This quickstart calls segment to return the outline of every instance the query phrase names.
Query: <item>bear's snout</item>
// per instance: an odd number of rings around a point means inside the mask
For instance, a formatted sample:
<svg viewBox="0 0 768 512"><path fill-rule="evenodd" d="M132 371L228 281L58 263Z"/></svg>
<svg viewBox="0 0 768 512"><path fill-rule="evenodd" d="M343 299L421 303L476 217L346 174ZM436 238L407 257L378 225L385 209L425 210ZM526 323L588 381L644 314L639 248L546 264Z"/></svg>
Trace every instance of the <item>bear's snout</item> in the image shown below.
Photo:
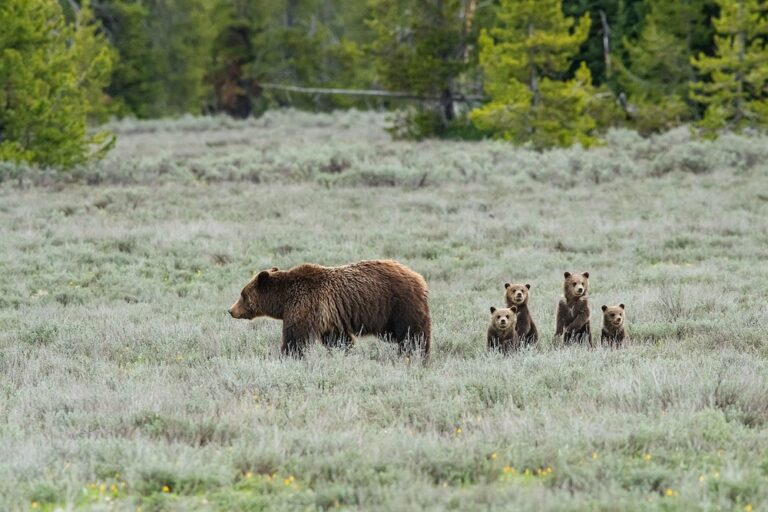
<svg viewBox="0 0 768 512"><path fill-rule="evenodd" d="M229 314L234 318L239 319L244 319L248 317L247 312L243 306L241 300L239 300L231 306L228 310Z"/></svg>

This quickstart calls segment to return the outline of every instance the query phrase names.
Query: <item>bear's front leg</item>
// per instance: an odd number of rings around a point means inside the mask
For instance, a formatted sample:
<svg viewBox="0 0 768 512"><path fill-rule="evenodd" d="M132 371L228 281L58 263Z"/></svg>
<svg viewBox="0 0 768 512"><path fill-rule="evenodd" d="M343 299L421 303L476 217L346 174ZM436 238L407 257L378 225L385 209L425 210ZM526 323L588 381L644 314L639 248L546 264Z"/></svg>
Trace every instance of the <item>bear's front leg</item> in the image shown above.
<svg viewBox="0 0 768 512"><path fill-rule="evenodd" d="M556 331L555 336L560 336L564 334L564 329L568 313L567 306L562 299L558 304L557 314L556 319Z"/></svg>
<svg viewBox="0 0 768 512"><path fill-rule="evenodd" d="M303 324L284 321L283 325L282 342L281 351L283 355L295 357L302 357L306 345L311 341L317 338L316 334L312 332L311 328Z"/></svg>

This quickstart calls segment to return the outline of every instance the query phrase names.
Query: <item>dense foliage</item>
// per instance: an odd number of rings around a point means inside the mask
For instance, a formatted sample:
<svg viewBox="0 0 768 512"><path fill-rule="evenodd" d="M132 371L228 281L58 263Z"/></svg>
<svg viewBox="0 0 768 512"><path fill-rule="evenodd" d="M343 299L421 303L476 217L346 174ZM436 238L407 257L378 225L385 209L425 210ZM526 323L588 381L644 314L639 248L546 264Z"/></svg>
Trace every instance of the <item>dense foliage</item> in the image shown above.
<svg viewBox="0 0 768 512"><path fill-rule="evenodd" d="M0 6L0 72L0 160L26 161L45 166L69 166L83 162L107 149L111 140L105 133L89 134L86 128L87 119L104 111L102 88L108 83L114 56L93 22L90 10L86 4L80 9L72 23L67 23L61 10L55 2L44 0L5 0Z"/></svg>
<svg viewBox="0 0 768 512"><path fill-rule="evenodd" d="M4 31L0 39L5 102L0 105L2 158L70 166L88 157L85 119L113 115L146 118L220 112L241 118L259 114L268 108L288 106L315 111L354 107L397 110L392 131L404 137L495 137L539 147L594 143L607 128L622 126L650 135L689 122L710 136L723 129L760 128L768 121L766 102L768 7L762 0L493 0L145 0L97 0L89 5L82 0L7 0L2 9ZM380 96L330 92L326 89L381 91Z"/></svg>

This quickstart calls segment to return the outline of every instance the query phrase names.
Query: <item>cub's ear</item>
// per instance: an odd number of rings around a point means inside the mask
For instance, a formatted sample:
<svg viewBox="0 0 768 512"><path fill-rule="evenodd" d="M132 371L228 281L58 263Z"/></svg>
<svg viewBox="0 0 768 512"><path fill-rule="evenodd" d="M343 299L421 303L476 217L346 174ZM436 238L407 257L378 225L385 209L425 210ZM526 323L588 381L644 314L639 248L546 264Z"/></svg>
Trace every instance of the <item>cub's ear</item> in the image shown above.
<svg viewBox="0 0 768 512"><path fill-rule="evenodd" d="M571 273L566 271L565 273L564 271L564 276L566 279L571 277L572 274Z"/></svg>
<svg viewBox="0 0 768 512"><path fill-rule="evenodd" d="M530 284L525 284L525 287L530 290L531 286Z"/></svg>
<svg viewBox="0 0 768 512"><path fill-rule="evenodd" d="M270 269L271 272L275 272L279 270L278 267L274 266Z"/></svg>
<svg viewBox="0 0 768 512"><path fill-rule="evenodd" d="M513 313L517 313L518 311L518 310L517 306L513 305L509 308Z"/></svg>
<svg viewBox="0 0 768 512"><path fill-rule="evenodd" d="M603 305L601 308L603 312L604 311L607 309L607 305Z"/></svg>
<svg viewBox="0 0 768 512"><path fill-rule="evenodd" d="M625 309L625 305L622 303L618 305L620 306L619 307L623 310Z"/></svg>
<svg viewBox="0 0 768 512"><path fill-rule="evenodd" d="M586 278L589 278L589 272L585 272L581 274Z"/></svg>
<svg viewBox="0 0 768 512"><path fill-rule="evenodd" d="M491 305L490 310L491 314L493 314L496 310L496 308L492 306Z"/></svg>
<svg viewBox="0 0 768 512"><path fill-rule="evenodd" d="M505 284L504 282L504 287L505 289L510 287L512 285L508 282L506 282Z"/></svg>
<svg viewBox="0 0 768 512"><path fill-rule="evenodd" d="M262 271L257 275L256 282L257 286L262 286L266 284L270 279L269 272L265 270L266 271Z"/></svg>

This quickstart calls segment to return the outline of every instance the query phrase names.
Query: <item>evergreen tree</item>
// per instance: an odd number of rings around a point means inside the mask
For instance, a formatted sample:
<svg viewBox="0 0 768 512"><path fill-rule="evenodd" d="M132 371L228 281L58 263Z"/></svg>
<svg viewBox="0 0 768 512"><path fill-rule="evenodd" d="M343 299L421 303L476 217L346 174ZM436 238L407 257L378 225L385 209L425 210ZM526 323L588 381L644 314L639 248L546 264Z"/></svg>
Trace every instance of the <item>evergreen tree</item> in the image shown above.
<svg viewBox="0 0 768 512"><path fill-rule="evenodd" d="M489 31L483 30L480 39L480 64L485 76L485 89L492 101L472 112L471 117L479 128L493 132L506 139L518 143L531 142L535 147L566 146L578 142L586 146L593 142L592 133L596 121L587 113L594 94L591 83L591 74L583 62L572 79L565 78L572 59L586 38L590 27L590 19L586 14L577 22L564 16L560 0L502 0L497 13L498 24Z"/></svg>
<svg viewBox="0 0 768 512"><path fill-rule="evenodd" d="M96 15L103 25L111 43L118 50L119 58L109 92L121 106L120 113L146 117L156 117L201 112L207 92L204 76L210 65L211 49L216 32L212 0L100 0L94 7Z"/></svg>
<svg viewBox="0 0 768 512"><path fill-rule="evenodd" d="M744 127L768 124L768 49L765 42L768 37L768 4L761 0L716 0L720 10L719 17L713 20L715 30L716 53L713 57L702 54L692 60L692 64L701 74L709 77L710 81L699 81L691 83L691 98L706 106L706 111L700 125L707 135L715 135L719 129L728 128L738 130Z"/></svg>
<svg viewBox="0 0 768 512"><path fill-rule="evenodd" d="M712 0L680 0L674 3L663 0L649 0L650 11L644 21L642 31L636 40L624 39L623 44L628 64L617 63L619 88L627 93L633 106L632 123L642 134L670 128L692 118L695 114L688 97L689 82L695 78L695 71L690 61L694 52L708 50L712 40L712 32L708 21Z"/></svg>
<svg viewBox="0 0 768 512"><path fill-rule="evenodd" d="M370 10L369 24L377 35L371 47L376 63L376 71L382 86L387 90L411 92L418 96L432 99L419 104L414 112L404 118L401 126L396 126L395 131L402 135L418 138L433 135L446 135L452 125L460 122L454 101L471 80L470 73L476 60L474 49L478 32L478 26L482 24L483 13L476 0L369 0Z"/></svg>
<svg viewBox="0 0 768 512"><path fill-rule="evenodd" d="M364 22L366 11L364 2L347 0L220 0L217 9L222 18L213 51L213 65L207 77L214 90L212 108L240 117L248 115L252 109L263 109L269 103L322 110L357 105L358 100L334 96L306 96L261 89L258 83L271 82L290 85L353 88L369 88L373 80L372 67L361 48L368 41L370 32Z"/></svg>
<svg viewBox="0 0 768 512"><path fill-rule="evenodd" d="M563 0L563 11L566 16L577 18L589 14L591 21L589 34L574 57L570 69L574 74L582 62L586 62L596 85L606 84L614 88L615 82L616 66L626 57L622 41L627 38L632 39L637 38L640 23L647 9L647 0Z"/></svg>
<svg viewBox="0 0 768 512"><path fill-rule="evenodd" d="M105 133L90 135L86 132L88 117L99 113L103 107L102 89L108 82L114 56L93 20L91 11L86 2L78 11L72 23L67 23L60 5L54 0L5 0L0 6L0 91L0 160L26 161L41 165L67 167L82 163L92 157L99 156L110 147L112 139Z"/></svg>

